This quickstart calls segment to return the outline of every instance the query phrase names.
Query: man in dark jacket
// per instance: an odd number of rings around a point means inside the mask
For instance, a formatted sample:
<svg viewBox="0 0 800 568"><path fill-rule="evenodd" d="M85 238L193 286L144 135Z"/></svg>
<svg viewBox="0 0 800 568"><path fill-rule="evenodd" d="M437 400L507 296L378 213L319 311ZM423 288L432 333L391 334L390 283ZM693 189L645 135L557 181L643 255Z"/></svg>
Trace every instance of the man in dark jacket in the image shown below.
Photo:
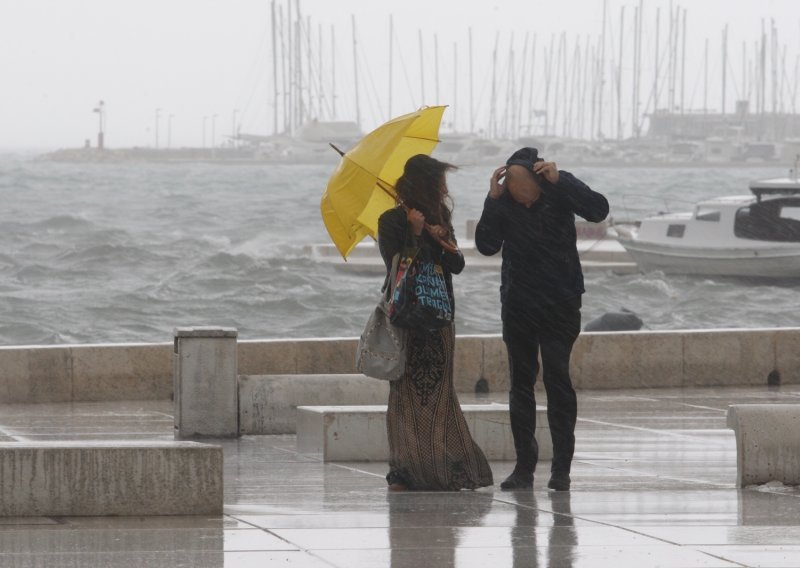
<svg viewBox="0 0 800 568"><path fill-rule="evenodd" d="M514 153L503 166L492 174L490 191L476 230L476 246L483 255L493 255L502 249L501 291L503 335L509 355L511 387L509 398L511 426L517 457L515 470L500 486L505 490L532 488L534 472L538 458L538 447L535 437L536 404L534 394L534 384L539 369L538 354L541 349L544 382L548 401L548 420L552 436L554 455L548 487L555 490L569 490L570 473L575 441L574 434L577 412L577 400L568 371L572 347L580 332L581 297L585 289L576 243L575 214L593 222L601 222L610 210L606 198L591 189L571 174L557 169L555 163L542 160L535 148L523 148Z"/></svg>

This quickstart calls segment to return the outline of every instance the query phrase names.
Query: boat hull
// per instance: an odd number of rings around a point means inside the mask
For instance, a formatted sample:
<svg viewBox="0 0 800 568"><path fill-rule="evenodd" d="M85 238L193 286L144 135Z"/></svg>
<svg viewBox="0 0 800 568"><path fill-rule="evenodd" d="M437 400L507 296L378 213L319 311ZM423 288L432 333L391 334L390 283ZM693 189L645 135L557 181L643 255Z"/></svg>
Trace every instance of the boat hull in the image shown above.
<svg viewBox="0 0 800 568"><path fill-rule="evenodd" d="M661 271L667 274L673 274L767 278L800 278L800 244L778 248L728 249L671 247L620 238L619 240L642 271Z"/></svg>

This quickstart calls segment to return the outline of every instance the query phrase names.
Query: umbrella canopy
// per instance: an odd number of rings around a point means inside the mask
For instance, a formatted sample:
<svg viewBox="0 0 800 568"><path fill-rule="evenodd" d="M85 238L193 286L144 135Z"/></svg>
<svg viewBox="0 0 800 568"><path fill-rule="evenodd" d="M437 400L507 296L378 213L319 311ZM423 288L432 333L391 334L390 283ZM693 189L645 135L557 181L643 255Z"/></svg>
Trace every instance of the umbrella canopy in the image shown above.
<svg viewBox="0 0 800 568"><path fill-rule="evenodd" d="M331 176L321 202L321 212L324 223L335 245L344 259L365 236L377 237L378 220L381 214L396 205L394 185L403 172L405 164L410 157L419 154L430 154L439 141L438 132L445 105L425 108L393 119L375 129L344 154L336 169Z"/></svg>

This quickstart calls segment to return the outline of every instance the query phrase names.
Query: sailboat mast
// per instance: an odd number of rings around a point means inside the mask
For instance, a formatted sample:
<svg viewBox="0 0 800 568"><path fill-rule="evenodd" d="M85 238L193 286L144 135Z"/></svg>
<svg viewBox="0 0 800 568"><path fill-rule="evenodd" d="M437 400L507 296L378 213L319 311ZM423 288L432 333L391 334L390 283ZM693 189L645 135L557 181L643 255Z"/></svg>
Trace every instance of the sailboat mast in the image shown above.
<svg viewBox="0 0 800 568"><path fill-rule="evenodd" d="M353 48L354 71L356 114L356 124L360 130L361 124L359 92L358 69L357 46L356 23L354 14L352 16Z"/></svg>
<svg viewBox="0 0 800 568"><path fill-rule="evenodd" d="M558 53L555 66L555 80L554 82L555 86L554 99L556 102L553 115L553 125L556 133L557 132L559 121L559 111L562 106L558 103L561 99L561 85L562 65L562 61L564 45L563 39L565 38L563 32L558 41Z"/></svg>
<svg viewBox="0 0 800 568"><path fill-rule="evenodd" d="M457 43L454 41L453 46L454 63L453 68L453 118L452 122L453 126L453 131L458 131L457 126L458 93L458 54Z"/></svg>
<svg viewBox="0 0 800 568"><path fill-rule="evenodd" d="M624 52L624 36L625 6L622 6L620 16L619 41L619 55L617 77L617 138L621 140L623 136L622 131L623 127L622 114L622 67Z"/></svg>
<svg viewBox="0 0 800 568"><path fill-rule="evenodd" d="M536 113L534 108L533 97L535 80L534 80L536 69L535 64L536 52L537 36L535 33L533 39L533 44L531 52L529 89L528 94L528 125L527 132L530 136L532 132L532 126L536 117Z"/></svg>
<svg viewBox="0 0 800 568"><path fill-rule="evenodd" d="M586 41L583 68L583 83L580 93L587 93L592 82L592 62L594 53L591 43L591 37L587 33L585 40ZM579 123L580 121L579 131L582 137L586 136L587 101L582 96L579 115ZM591 139L591 126L590 124L589 135Z"/></svg>
<svg viewBox="0 0 800 568"><path fill-rule="evenodd" d="M569 56L566 32L563 32L561 41L562 47L561 68L560 70L562 78L562 88L559 100L567 100L568 90L568 60ZM564 111L562 121L562 136L567 136L568 114L569 109L567 107Z"/></svg>
<svg viewBox="0 0 800 568"><path fill-rule="evenodd" d="M276 26L276 0L272 0L271 5L271 18L272 40L273 64L273 133L277 135L278 129L278 108L279 104L278 100L279 96L278 83L278 64L277 49Z"/></svg>
<svg viewBox="0 0 800 568"><path fill-rule="evenodd" d="M491 138L496 138L496 83L497 61L497 54L499 39L499 33L498 31L496 38L495 46L493 52L492 79L490 109L489 132Z"/></svg>
<svg viewBox="0 0 800 568"><path fill-rule="evenodd" d="M516 136L521 133L521 127L523 100L525 89L525 84L527 60L529 37L529 33L526 32L524 41L523 54L520 77L520 82L519 95L515 107L516 124L515 129Z"/></svg>
<svg viewBox="0 0 800 568"><path fill-rule="evenodd" d="M637 98L639 82L639 57L640 53L639 32L640 5L634 8L634 29L633 40L634 44L633 55L632 80L631 109L631 137L635 137L637 124L636 117L636 111L638 104Z"/></svg>
<svg viewBox="0 0 800 568"><path fill-rule="evenodd" d="M722 60L722 89L721 110L721 114L725 114L726 110L727 68L727 46L728 26L727 23L723 31Z"/></svg>
<svg viewBox="0 0 800 568"><path fill-rule="evenodd" d="M392 114L393 80L393 44L394 40L393 36L394 32L393 25L393 16L391 13L389 16L389 65L388 72L389 76L388 101L388 116L391 118Z"/></svg>
<svg viewBox="0 0 800 568"><path fill-rule="evenodd" d="M331 120L336 121L337 119L336 98L337 100L336 91L336 51L335 32L335 28L332 24L331 29L331 101L332 113Z"/></svg>
<svg viewBox="0 0 800 568"><path fill-rule="evenodd" d="M644 1L640 0L640 4L638 12L638 17L637 38L638 42L637 53L637 73L635 91L635 103L633 110L632 124L634 125L636 138L640 138L641 126L641 100L642 82L641 77L642 73L643 33L644 11Z"/></svg>
<svg viewBox="0 0 800 568"><path fill-rule="evenodd" d="M294 92L295 88L294 37L292 26L292 0L287 0L287 11L286 26L287 48L284 56L287 62L287 118L286 131L289 135L293 134L293 128L295 112L295 103Z"/></svg>
<svg viewBox="0 0 800 568"><path fill-rule="evenodd" d="M298 0L295 36L296 44L295 54L296 58L296 81L297 87L295 93L297 98L295 124L295 130L299 129L303 122L303 118L305 113L303 94L304 85L303 84L302 49L302 20L299 11L299 0Z"/></svg>
<svg viewBox="0 0 800 568"><path fill-rule="evenodd" d="M420 28L418 32L419 52L420 64L421 97L421 106L425 106L425 83L424 62L423 43L422 30Z"/></svg>
<svg viewBox="0 0 800 568"><path fill-rule="evenodd" d="M704 95L703 112L707 114L708 112L708 53L709 41L707 37L705 40L704 67Z"/></svg>
<svg viewBox="0 0 800 568"><path fill-rule="evenodd" d="M321 22L318 26L318 70L317 74L318 82L318 107L317 116L322 121L324 96L324 76L323 69L324 71L323 55L323 37L322 26Z"/></svg>
<svg viewBox="0 0 800 568"><path fill-rule="evenodd" d="M434 33L434 62L435 84L435 104L440 104L439 79L439 60L438 39L438 35Z"/></svg>
<svg viewBox="0 0 800 568"><path fill-rule="evenodd" d="M501 138L509 138L509 133L513 127L513 103L515 99L516 85L516 75L513 71L515 66L514 57L514 34L512 33L510 38L509 47L509 57L508 61L509 77L509 87L506 92L503 116L501 127Z"/></svg>
<svg viewBox="0 0 800 568"><path fill-rule="evenodd" d="M601 41L599 60L598 103L598 133L600 138L603 138L602 120L603 114L603 98L605 78L605 58L606 36L607 22L608 0L603 0L603 13Z"/></svg>
<svg viewBox="0 0 800 568"><path fill-rule="evenodd" d="M576 114L577 116L576 103L576 99L577 95L580 91L580 78L581 56L580 36L577 35L575 49L573 54L572 71L572 76L570 90L568 131L569 137L574 137L574 130L576 129L577 121Z"/></svg>
<svg viewBox="0 0 800 568"><path fill-rule="evenodd" d="M549 53L545 49L545 134L546 136L550 135L550 110L549 105L551 80L552 78L553 57L555 49L555 35L551 33L551 43Z"/></svg>
<svg viewBox="0 0 800 568"><path fill-rule="evenodd" d="M474 134L475 130L475 117L473 84L474 86L473 77L473 48L472 29L470 26L469 31L469 105L470 113L469 111L470 134Z"/></svg>
<svg viewBox="0 0 800 568"><path fill-rule="evenodd" d="M314 108L314 98L315 92L314 77L312 65L313 59L312 44L311 21L310 16L306 16L306 43L307 51L308 83L308 114L309 118L313 118ZM320 118L318 114L316 118Z"/></svg>
<svg viewBox="0 0 800 568"><path fill-rule="evenodd" d="M684 114L685 110L685 80L686 58L687 22L687 10L683 8L682 33L682 45L681 52L682 50L681 71L681 95L680 100L681 114Z"/></svg>
<svg viewBox="0 0 800 568"><path fill-rule="evenodd" d="M668 109L669 116L671 121L675 106L675 72L676 50L676 18L672 0L670 0L669 7L669 26L668 53L669 57L668 62L668 81L667 85Z"/></svg>
<svg viewBox="0 0 800 568"><path fill-rule="evenodd" d="M655 48L655 56L653 94L653 113L657 113L659 104L659 87L658 89L660 70L660 12L661 10L659 6L656 13L656 25Z"/></svg>

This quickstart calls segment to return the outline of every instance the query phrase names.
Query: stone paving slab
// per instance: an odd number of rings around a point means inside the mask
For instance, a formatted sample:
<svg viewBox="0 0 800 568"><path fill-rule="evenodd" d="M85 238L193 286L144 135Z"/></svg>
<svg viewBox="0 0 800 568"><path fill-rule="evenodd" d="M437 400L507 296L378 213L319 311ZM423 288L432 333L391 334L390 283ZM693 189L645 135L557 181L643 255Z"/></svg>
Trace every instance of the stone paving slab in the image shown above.
<svg viewBox="0 0 800 568"><path fill-rule="evenodd" d="M798 386L775 390L747 388L581 392L572 492L556 493L546 491L549 462L539 463L533 492L504 493L496 486L473 492L387 493L385 486L385 463L327 463L296 453L294 436L252 436L234 440L219 440L225 451L225 514L219 517L45 518L6 519L0 525L0 567L78 566L213 567L287 566L339 568L440 566L447 567L669 567L800 566L800 487L737 489L734 433L726 428L725 415L729 403L793 403L800 399ZM148 402L57 405L0 406L0 434L12 440L128 439L172 440L172 421L169 403ZM509 473L514 464L492 462L496 483ZM462 396L462 403L482 402Z"/></svg>

